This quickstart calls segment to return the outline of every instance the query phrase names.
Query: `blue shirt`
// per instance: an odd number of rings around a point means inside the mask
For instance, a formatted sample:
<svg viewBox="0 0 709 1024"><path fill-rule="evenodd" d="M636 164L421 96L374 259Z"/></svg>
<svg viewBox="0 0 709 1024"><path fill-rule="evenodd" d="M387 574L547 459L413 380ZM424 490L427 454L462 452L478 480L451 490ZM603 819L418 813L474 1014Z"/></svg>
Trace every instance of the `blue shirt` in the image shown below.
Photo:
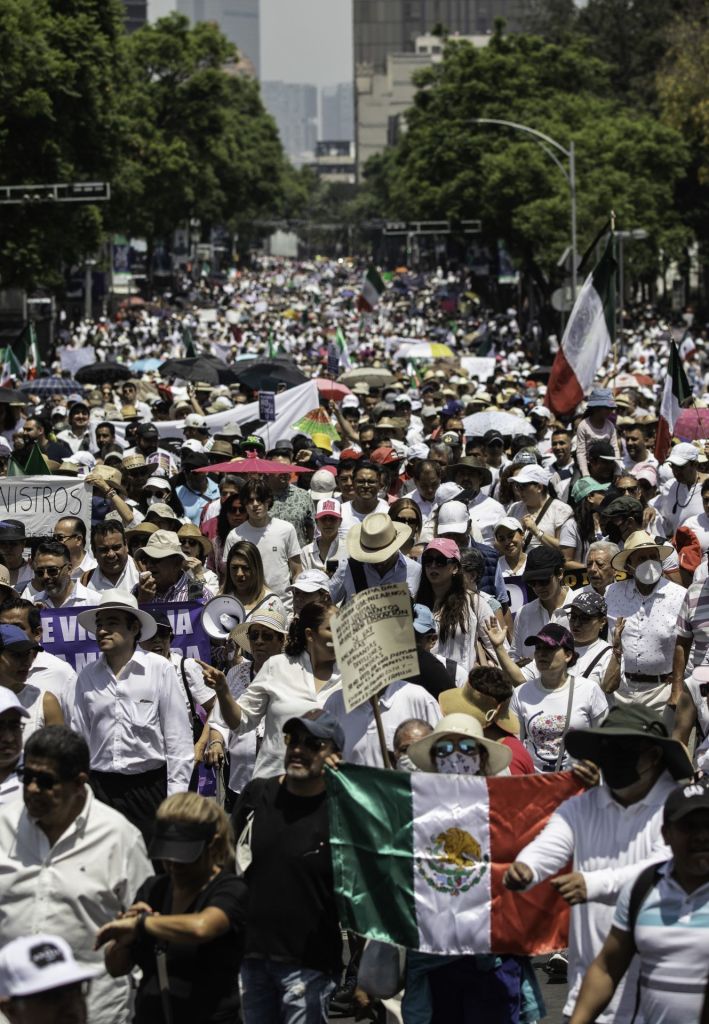
<svg viewBox="0 0 709 1024"><path fill-rule="evenodd" d="M206 490L201 494L192 490L184 484L175 488L175 492L183 505L186 515L193 524L199 526L203 508L211 501L219 497L220 493L218 484L209 477Z"/></svg>
<svg viewBox="0 0 709 1024"><path fill-rule="evenodd" d="M367 588L388 584L406 582L411 595L414 599L418 590L421 574L421 565L413 560L406 557L399 552L396 562L384 575L380 575L375 565L368 563L359 563L363 566ZM341 603L352 598L356 592L354 583L347 559L343 559L339 564L330 581L329 587L331 599L336 603Z"/></svg>

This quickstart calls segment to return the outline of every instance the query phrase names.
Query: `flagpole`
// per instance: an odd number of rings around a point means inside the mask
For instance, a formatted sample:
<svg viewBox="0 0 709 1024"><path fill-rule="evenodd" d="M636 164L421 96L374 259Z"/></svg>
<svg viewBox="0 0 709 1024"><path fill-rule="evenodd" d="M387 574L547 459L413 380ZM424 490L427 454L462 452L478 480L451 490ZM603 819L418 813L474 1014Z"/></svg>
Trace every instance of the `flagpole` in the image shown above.
<svg viewBox="0 0 709 1024"><path fill-rule="evenodd" d="M378 695L376 695L370 698L370 702L373 710L383 761L384 767L388 769L392 768L387 747Z"/></svg>
<svg viewBox="0 0 709 1024"><path fill-rule="evenodd" d="M613 292L614 313L613 322L615 326L613 348L613 373L611 379L614 385L618 374L619 352L619 334L617 326L617 318L618 314L617 307L617 287L614 287ZM614 210L610 210L610 230L613 241L613 254L615 258L615 230L616 216Z"/></svg>

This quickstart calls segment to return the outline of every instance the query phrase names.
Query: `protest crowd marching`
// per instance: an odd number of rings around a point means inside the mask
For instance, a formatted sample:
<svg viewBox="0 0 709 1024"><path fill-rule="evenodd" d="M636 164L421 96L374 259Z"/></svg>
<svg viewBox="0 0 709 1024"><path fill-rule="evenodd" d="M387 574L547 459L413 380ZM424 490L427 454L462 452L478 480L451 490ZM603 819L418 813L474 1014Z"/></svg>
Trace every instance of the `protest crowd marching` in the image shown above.
<svg viewBox="0 0 709 1024"><path fill-rule="evenodd" d="M0 411L0 1018L16 1024L316 1024L340 1017L409 1024L526 1024L544 1019L548 978L568 985L563 1021L664 1024L709 1021L709 407L709 337L689 316L672 323L647 306L629 313L614 344L584 285L562 340L514 310L485 311L461 271L381 273L344 260L303 263L265 259L219 280L183 281L181 294L125 304L114 316L62 326L55 351L28 372L5 363Z"/></svg>

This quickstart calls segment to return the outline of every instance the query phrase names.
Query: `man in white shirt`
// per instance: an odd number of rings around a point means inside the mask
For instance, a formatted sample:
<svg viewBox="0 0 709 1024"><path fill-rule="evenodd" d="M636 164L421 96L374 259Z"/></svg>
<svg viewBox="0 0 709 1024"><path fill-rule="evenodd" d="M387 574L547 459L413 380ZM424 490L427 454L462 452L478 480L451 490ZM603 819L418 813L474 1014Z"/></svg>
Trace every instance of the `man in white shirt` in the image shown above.
<svg viewBox="0 0 709 1024"><path fill-rule="evenodd" d="M585 973L602 946L612 921L616 899L623 884L651 862L664 860L668 852L661 835L662 815L665 800L675 781L692 775L692 765L681 743L671 739L659 716L648 708L638 705L611 709L603 724L598 728L569 730L565 747L574 758L587 759L600 767L606 785L596 786L560 805L540 834L521 851L504 876L504 883L509 889L524 890L554 875L572 860L572 871L554 878L552 885L572 907L569 940L569 995L563 1012L568 1017L572 1012ZM634 1019L637 970L631 970L607 1009L596 1019L602 1024L629 1024Z"/></svg>
<svg viewBox="0 0 709 1024"><path fill-rule="evenodd" d="M496 500L487 496L481 492L481 487L492 483L492 475L488 467L480 459L466 456L448 469L448 478L464 489L461 494L456 495L456 500L466 502L475 527L479 528L483 542L491 546L494 545L494 527L506 514L503 506Z"/></svg>
<svg viewBox="0 0 709 1024"><path fill-rule="evenodd" d="M362 460L355 464L352 475L354 492L352 499L343 501L341 509L342 515L342 523L340 529L341 537L346 537L351 527L356 523L361 523L365 517L374 512L388 512L388 503L377 495L381 486L380 468L375 464L369 461Z"/></svg>
<svg viewBox="0 0 709 1024"><path fill-rule="evenodd" d="M156 623L152 616L141 610L132 595L117 591L103 593L99 607L79 613L79 622L88 632L95 635L101 656L82 670L77 681L72 727L86 739L91 753L91 783L97 797L125 815L146 837L150 836L156 809L165 797L174 793L187 791L194 764L193 737L180 682L172 664L163 657L137 649L138 641L155 635Z"/></svg>
<svg viewBox="0 0 709 1024"><path fill-rule="evenodd" d="M83 581L87 588L98 593L114 589L130 592L139 581L139 574L134 562L129 554L123 524L115 520L105 520L92 526L91 542L97 565L86 574Z"/></svg>
<svg viewBox="0 0 709 1024"><path fill-rule="evenodd" d="M24 523L18 520L2 520L0 524L0 554L4 560L10 575L10 582L18 591L24 589L25 585L31 581L33 574L31 565L23 557L26 541L26 532Z"/></svg>
<svg viewBox="0 0 709 1024"><path fill-rule="evenodd" d="M692 444L683 442L676 445L671 451L665 463L671 467L674 480L660 495L655 503L665 536L671 538L679 526L691 517L700 515L704 511L701 493L701 480L698 473L699 450Z"/></svg>
<svg viewBox="0 0 709 1024"><path fill-rule="evenodd" d="M42 583L44 590L37 591L31 582L21 595L39 605L50 608L67 608L77 606L91 606L97 604L100 599L98 592L88 590L79 580L72 578L70 556L67 547L57 540L41 542L37 548L34 561L34 578Z"/></svg>
<svg viewBox="0 0 709 1024"><path fill-rule="evenodd" d="M53 539L58 542L64 544L69 552L71 564L71 579L78 580L87 572L96 567L96 559L86 551L86 526L81 518L70 516L59 519L53 530Z"/></svg>
<svg viewBox="0 0 709 1024"><path fill-rule="evenodd" d="M14 693L6 687L0 687L0 804L7 803L18 795L21 785L18 772L22 759L24 720L30 716Z"/></svg>
<svg viewBox="0 0 709 1024"><path fill-rule="evenodd" d="M23 797L0 807L0 945L31 933L58 932L69 943L78 962L98 972L88 996L88 1018L92 1024L126 1024L130 1019L130 986L128 978L112 979L103 968L103 954L93 950L97 929L128 909L139 887L153 872L140 834L123 816L96 800L88 785L89 755L85 741L67 728L54 726L39 731L27 741L22 772Z"/></svg>

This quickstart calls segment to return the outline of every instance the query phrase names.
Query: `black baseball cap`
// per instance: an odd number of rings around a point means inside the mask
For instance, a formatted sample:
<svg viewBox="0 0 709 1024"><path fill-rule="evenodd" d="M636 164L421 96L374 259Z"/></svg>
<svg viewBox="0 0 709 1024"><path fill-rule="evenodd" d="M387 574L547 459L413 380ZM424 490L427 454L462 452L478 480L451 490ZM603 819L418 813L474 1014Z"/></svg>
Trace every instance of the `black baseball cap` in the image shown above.
<svg viewBox="0 0 709 1024"><path fill-rule="evenodd" d="M182 863L192 863L197 860L216 833L216 822L190 822L163 820L159 819L155 820L153 835L149 845L149 854L152 860L167 860Z"/></svg>
<svg viewBox="0 0 709 1024"><path fill-rule="evenodd" d="M709 810L709 780L703 779L696 782L675 788L668 796L665 803L663 817L664 824L677 822L697 810Z"/></svg>
<svg viewBox="0 0 709 1024"><path fill-rule="evenodd" d="M16 520L2 520L0 523L0 542L5 541L22 541L26 540L26 532L24 523Z"/></svg>
<svg viewBox="0 0 709 1024"><path fill-rule="evenodd" d="M531 549L528 554L523 576L524 582L534 582L535 580L546 579L558 572L564 566L564 558L560 551L554 548L540 545Z"/></svg>
<svg viewBox="0 0 709 1024"><path fill-rule="evenodd" d="M483 436L484 445L490 445L496 442L498 442L504 445L504 439L498 430L490 429Z"/></svg>
<svg viewBox="0 0 709 1024"><path fill-rule="evenodd" d="M286 722L283 728L285 733L290 733L295 726L299 725L312 735L323 740L330 740L337 751L343 751L345 743L345 734L340 722L330 713L321 709L316 709L298 717L293 717Z"/></svg>
<svg viewBox="0 0 709 1024"><path fill-rule="evenodd" d="M594 441L589 445L587 454L588 458L593 458L608 459L613 461L617 461L617 457L610 441Z"/></svg>
<svg viewBox="0 0 709 1024"><path fill-rule="evenodd" d="M137 436L145 438L159 438L159 431L153 422L149 422L147 423L140 423L137 427Z"/></svg>
<svg viewBox="0 0 709 1024"><path fill-rule="evenodd" d="M638 500L629 496L619 496L611 499L605 507L602 503L601 509L601 513L604 517L627 516L631 516L634 518L642 518L643 506Z"/></svg>
<svg viewBox="0 0 709 1024"><path fill-rule="evenodd" d="M548 623L539 630L537 634L525 637L525 645L546 646L550 648L562 648L566 651L574 656L572 664L576 661L577 657L575 650L575 642L572 633L559 623Z"/></svg>

